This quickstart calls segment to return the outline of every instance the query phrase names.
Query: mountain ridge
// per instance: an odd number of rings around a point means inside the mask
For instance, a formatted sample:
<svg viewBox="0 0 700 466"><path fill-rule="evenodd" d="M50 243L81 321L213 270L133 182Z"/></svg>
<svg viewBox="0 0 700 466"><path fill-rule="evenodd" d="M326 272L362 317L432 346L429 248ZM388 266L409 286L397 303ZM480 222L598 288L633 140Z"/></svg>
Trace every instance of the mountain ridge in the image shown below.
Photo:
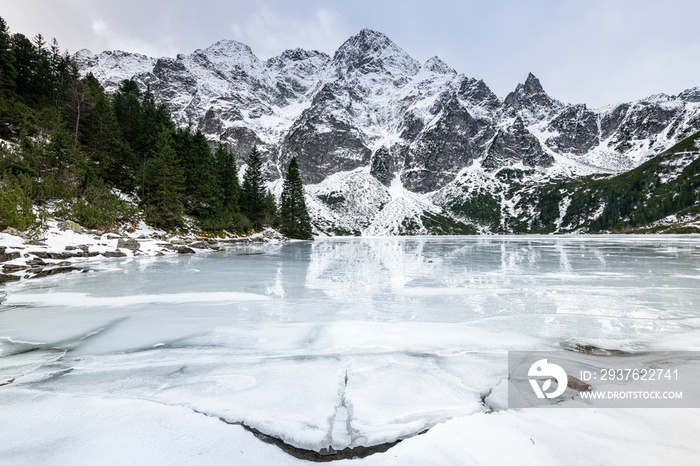
<svg viewBox="0 0 700 466"><path fill-rule="evenodd" d="M108 91L114 91L122 79L133 79L143 87L149 86L158 101L167 105L178 125L193 125L201 129L213 144L229 144L241 160L253 146L258 146L266 159L265 173L273 189L291 158L296 157L304 177L317 233L352 232L382 233L381 218L386 219L384 231L396 233L395 223L405 223L404 232L431 233L421 218L421 211L451 219L480 232L515 231L503 222L497 228L481 214L470 217L450 209L458 199L479 192L499 205L502 216L516 216L522 211L515 196L508 198L505 172L516 171L526 190L553 179L622 173L639 166L700 129L700 86L671 97L660 93L637 101L591 109L584 104L566 104L549 96L537 77L532 73L502 100L483 82L456 72L436 56L421 64L383 34L365 28L344 42L333 55L294 48L261 62L247 45L226 39L188 55L158 59L122 52L102 52L99 56L83 50L74 55L82 74L93 73ZM353 198L352 206L360 202L349 190L373 183L357 181L364 176L378 181L376 198L398 200L397 193L403 193L403 208L398 201L375 204L376 199L364 199L365 207L357 209L336 200ZM333 191L328 185L339 177L348 179L337 184L346 188ZM370 216L360 223L346 216ZM324 196L337 202L323 202Z"/></svg>

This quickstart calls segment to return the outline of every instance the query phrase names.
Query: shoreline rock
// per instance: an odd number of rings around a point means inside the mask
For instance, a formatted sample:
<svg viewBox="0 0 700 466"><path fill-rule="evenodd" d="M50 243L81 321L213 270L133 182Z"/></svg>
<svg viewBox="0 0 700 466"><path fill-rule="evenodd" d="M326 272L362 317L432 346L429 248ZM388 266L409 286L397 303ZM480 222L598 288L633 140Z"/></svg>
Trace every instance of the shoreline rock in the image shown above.
<svg viewBox="0 0 700 466"><path fill-rule="evenodd" d="M75 222L48 220L48 227L39 240L30 238L28 233L8 228L0 234L0 284L19 281L75 271L87 271L91 263L99 263L107 259L141 257L160 257L168 255L191 254L221 250L226 245L289 241L276 230L268 229L248 236L240 237L230 235L213 238L196 235L175 235L153 229L142 223L137 226L130 225L104 232L84 229Z"/></svg>

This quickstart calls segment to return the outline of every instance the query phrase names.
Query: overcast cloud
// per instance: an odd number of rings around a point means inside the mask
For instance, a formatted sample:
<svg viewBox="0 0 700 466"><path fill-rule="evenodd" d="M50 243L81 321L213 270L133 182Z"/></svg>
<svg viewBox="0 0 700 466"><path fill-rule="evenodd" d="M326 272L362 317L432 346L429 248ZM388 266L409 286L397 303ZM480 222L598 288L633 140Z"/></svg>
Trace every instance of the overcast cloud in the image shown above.
<svg viewBox="0 0 700 466"><path fill-rule="evenodd" d="M484 81L502 98L533 71L550 95L566 102L585 103L593 107L636 99L660 92L672 94L700 85L700 37L698 26L700 3L696 0L595 0L581 1L531 0L453 1L311 0L303 1L123 0L118 2L97 0L4 0L0 14L8 23L12 32L20 32L31 38L40 32L48 39L55 37L61 46L73 52L85 47L95 52L118 49L160 57L192 52L225 38L236 39L250 46L259 58L266 59L290 48L316 49L331 54L349 37L365 27L382 32L421 63L436 54L459 72Z"/></svg>

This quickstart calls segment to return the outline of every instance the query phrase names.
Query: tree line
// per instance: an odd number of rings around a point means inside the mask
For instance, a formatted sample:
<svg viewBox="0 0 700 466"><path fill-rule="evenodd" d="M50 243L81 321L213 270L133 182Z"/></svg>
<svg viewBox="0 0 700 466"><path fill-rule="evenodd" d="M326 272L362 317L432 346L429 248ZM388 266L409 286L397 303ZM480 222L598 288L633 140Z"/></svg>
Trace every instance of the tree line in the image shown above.
<svg viewBox="0 0 700 466"><path fill-rule="evenodd" d="M93 75L81 77L68 52L62 52L55 38L48 47L40 34L30 41L20 33L11 34L4 20L0 17L0 138L12 142L0 146L0 224L27 230L40 222L32 206L48 207L55 215L72 218L88 228L106 228L142 215L148 225L169 230L195 226L202 230L248 232L266 225L278 225L283 232L294 237L310 238L311 229L296 159L290 163L279 212L273 196L265 187L260 154L255 146L247 156L245 173L240 184L235 154L222 142L213 151L207 138L197 129L176 127L166 106L156 103L150 88L142 89L132 80L124 80L115 93L109 96Z"/></svg>

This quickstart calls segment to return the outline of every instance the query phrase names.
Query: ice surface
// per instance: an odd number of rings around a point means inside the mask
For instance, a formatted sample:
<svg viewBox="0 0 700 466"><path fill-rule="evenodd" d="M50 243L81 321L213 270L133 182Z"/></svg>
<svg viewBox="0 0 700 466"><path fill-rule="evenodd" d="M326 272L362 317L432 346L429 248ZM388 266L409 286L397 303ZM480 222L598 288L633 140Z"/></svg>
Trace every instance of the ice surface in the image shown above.
<svg viewBox="0 0 700 466"><path fill-rule="evenodd" d="M698 455L699 410L588 410L545 412L507 410L507 350L553 350L578 344L625 350L700 350L700 241L694 237L525 237L338 238L263 247L238 246L218 254L120 262L120 268L24 282L4 288L8 295L0 307L0 457L12 463L184 463L297 464L301 462L243 430L242 423L299 448L314 450L373 445L407 439L390 450L358 461L381 464L491 464L508 460L554 464L588 457L596 465L610 458L622 464L630 458L643 465L662 458L679 465Z"/></svg>

